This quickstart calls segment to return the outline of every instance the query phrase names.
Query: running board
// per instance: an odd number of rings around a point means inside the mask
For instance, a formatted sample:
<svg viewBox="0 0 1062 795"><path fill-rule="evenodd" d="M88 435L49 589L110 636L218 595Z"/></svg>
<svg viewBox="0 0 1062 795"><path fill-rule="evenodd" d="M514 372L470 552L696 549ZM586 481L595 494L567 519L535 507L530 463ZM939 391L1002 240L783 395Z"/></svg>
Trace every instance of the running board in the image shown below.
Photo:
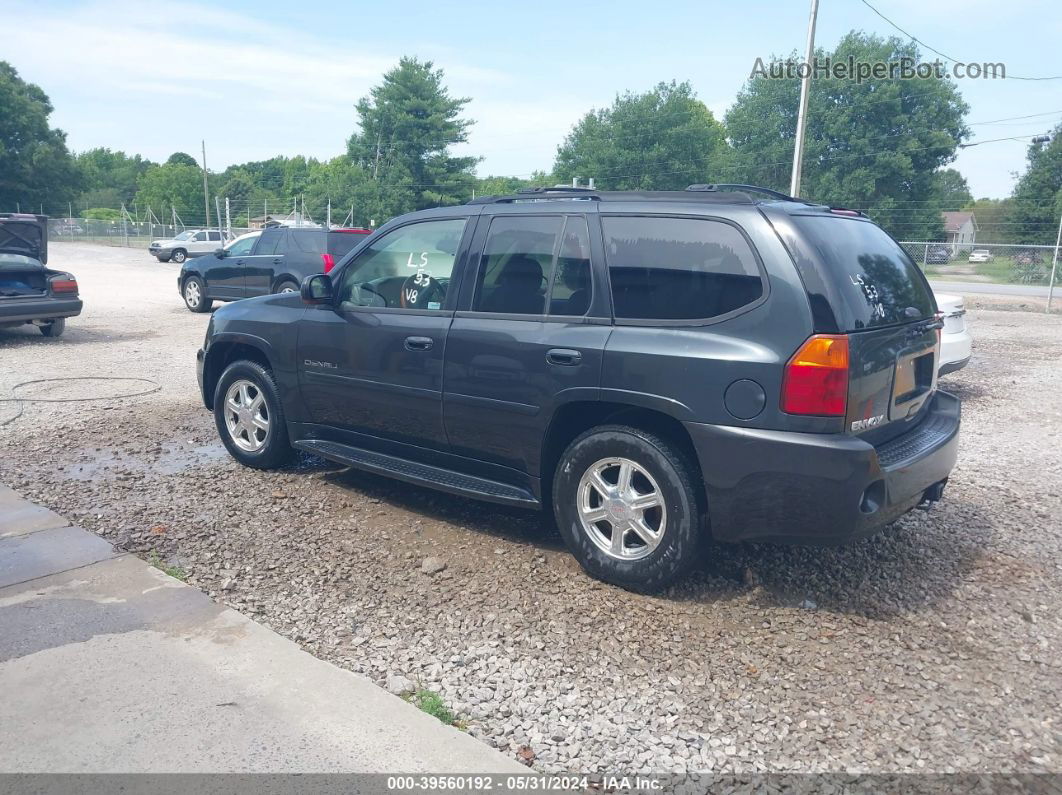
<svg viewBox="0 0 1062 795"><path fill-rule="evenodd" d="M305 439L294 442L293 446L301 450L354 468L442 491L473 498L530 508L540 508L540 502L530 490L504 483L417 462L336 442L314 439Z"/></svg>

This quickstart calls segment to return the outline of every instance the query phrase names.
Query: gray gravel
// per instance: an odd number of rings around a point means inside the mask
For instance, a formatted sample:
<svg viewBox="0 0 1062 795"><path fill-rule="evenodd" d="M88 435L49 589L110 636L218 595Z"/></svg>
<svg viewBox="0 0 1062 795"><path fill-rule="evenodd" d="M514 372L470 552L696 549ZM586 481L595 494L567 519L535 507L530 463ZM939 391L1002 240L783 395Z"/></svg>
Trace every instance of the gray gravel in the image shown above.
<svg viewBox="0 0 1062 795"><path fill-rule="evenodd" d="M110 402L28 405L23 417L0 429L0 480L132 551L156 551L212 596L300 642L308 651L403 692L413 685L437 690L477 737L514 755L528 745L540 770L592 772L743 771L1062 771L1062 321L986 301L969 315L977 340L973 363L944 383L965 400L961 458L943 502L929 513L915 512L875 538L841 549L817 550L766 545L714 546L693 579L659 598L634 595L584 577L548 523L536 515L419 490L310 459L285 472L263 473L237 466L225 453L195 391L194 358L208 319L185 312L175 291L175 266L156 264L145 252L56 243L53 262L78 274L88 309L54 342L30 330L0 331L0 396L24 379L73 375L144 376L163 386L153 395ZM49 396L89 395L88 385L52 388ZM15 409L0 403L0 423Z"/></svg>

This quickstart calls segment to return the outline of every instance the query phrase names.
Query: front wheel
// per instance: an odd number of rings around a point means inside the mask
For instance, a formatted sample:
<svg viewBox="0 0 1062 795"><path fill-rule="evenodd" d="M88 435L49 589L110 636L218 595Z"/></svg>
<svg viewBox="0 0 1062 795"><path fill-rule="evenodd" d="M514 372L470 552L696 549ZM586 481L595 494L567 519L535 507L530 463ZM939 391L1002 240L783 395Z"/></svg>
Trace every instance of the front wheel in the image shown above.
<svg viewBox="0 0 1062 795"><path fill-rule="evenodd" d="M216 426L224 444L232 456L246 466L262 469L276 468L291 459L294 452L290 444L278 389L271 372L256 362L240 359L226 368L218 382L214 396L214 413Z"/></svg>
<svg viewBox="0 0 1062 795"><path fill-rule="evenodd" d="M588 573L602 580L636 591L658 591L683 577L698 559L702 545L703 517L694 483L692 463L674 444L660 436L637 428L617 425L591 429L571 443L558 462L553 483L553 504L557 525L574 555Z"/></svg>
<svg viewBox="0 0 1062 795"><path fill-rule="evenodd" d="M206 296L205 282L198 276L190 276L185 280L182 293L186 306L191 312L200 313L209 311L213 301Z"/></svg>
<svg viewBox="0 0 1062 795"><path fill-rule="evenodd" d="M177 249L172 252L171 257L174 262L179 264L183 263L187 259L187 255L185 251L181 249Z"/></svg>

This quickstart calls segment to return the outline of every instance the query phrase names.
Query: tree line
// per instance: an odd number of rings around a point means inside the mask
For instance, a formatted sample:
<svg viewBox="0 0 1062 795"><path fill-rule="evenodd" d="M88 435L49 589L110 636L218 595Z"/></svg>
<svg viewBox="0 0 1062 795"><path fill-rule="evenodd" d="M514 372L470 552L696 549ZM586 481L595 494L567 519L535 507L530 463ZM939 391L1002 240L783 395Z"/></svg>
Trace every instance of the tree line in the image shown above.
<svg viewBox="0 0 1062 795"><path fill-rule="evenodd" d="M450 148L466 141L474 121L463 114L469 98L451 96L442 71L430 62L404 56L356 106L359 121L342 154L327 160L294 156L237 164L208 175L210 196L228 197L237 226L267 212L280 216L297 208L322 221L330 204L333 220L363 225L416 209L465 202L475 194L508 193L523 187L593 179L600 190L679 190L692 183L746 183L788 191L800 83L751 76L722 119L717 119L686 82L662 82L645 92L619 94L610 106L590 111L577 121L557 149L553 165L529 175L477 177L478 157L453 155ZM863 210L900 239L943 239L942 210L974 209L986 242L1052 243L1062 204L1062 123L1048 141L1029 145L1027 167L1008 198L973 198L962 175L949 165L972 134L965 120L969 109L953 81L943 78L870 80L860 83L826 76L812 79L801 194L811 200ZM48 125L52 105L40 87L23 81L12 66L0 61L0 209L115 218L121 205L145 218L149 209L164 222L175 212L187 223L203 223L203 173L194 156L177 151L162 164L106 147L71 154L63 132ZM916 44L854 31L819 58L889 61L920 57Z"/></svg>

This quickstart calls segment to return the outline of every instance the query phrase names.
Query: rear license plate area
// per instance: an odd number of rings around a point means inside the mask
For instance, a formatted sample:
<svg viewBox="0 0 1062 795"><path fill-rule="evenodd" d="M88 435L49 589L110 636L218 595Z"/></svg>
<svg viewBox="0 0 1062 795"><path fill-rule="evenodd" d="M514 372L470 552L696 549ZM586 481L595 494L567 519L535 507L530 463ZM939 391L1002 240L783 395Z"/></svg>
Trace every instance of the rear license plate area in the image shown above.
<svg viewBox="0 0 1062 795"><path fill-rule="evenodd" d="M905 415L918 408L934 386L935 369L935 351L930 351L900 358L897 362L894 381L893 396L893 407L901 410L901 414Z"/></svg>

